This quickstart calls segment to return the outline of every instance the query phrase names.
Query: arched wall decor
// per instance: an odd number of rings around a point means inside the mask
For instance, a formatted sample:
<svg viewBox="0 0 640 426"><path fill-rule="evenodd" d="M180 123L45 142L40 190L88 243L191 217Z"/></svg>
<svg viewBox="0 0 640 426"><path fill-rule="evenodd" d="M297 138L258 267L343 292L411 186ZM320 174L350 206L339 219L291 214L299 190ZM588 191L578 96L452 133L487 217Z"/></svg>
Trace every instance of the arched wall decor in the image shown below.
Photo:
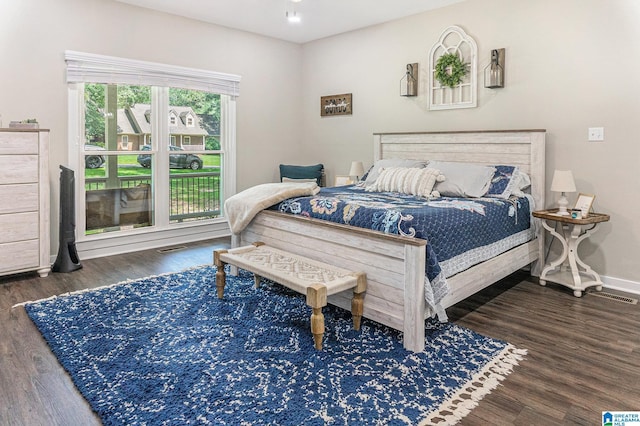
<svg viewBox="0 0 640 426"><path fill-rule="evenodd" d="M475 41L461 28L457 26L450 26L443 31L439 39L432 47L429 54L429 110L439 110L477 107L477 46ZM468 71L458 84L452 87L441 84L435 77L438 60L441 56L452 53L458 55L463 62L468 65Z"/></svg>

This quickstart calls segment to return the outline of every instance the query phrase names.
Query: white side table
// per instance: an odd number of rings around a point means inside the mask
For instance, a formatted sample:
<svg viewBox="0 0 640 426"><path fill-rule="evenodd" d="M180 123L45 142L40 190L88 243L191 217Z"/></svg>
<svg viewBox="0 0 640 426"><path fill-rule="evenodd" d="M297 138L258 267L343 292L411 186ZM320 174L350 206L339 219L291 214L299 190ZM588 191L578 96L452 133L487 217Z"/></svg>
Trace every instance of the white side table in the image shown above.
<svg viewBox="0 0 640 426"><path fill-rule="evenodd" d="M540 276L539 283L544 286L548 280L568 287L574 290L574 296L581 297L584 290L589 287L596 286L597 291L603 290L600 275L580 259L578 252L578 247L581 242L592 235L597 229L598 223L609 221L611 217L607 214L591 213L585 218L573 218L567 215L563 216L557 214L557 209L540 211L533 211L533 216L539 219L545 229L562 244L562 253L558 258L545 265ZM563 234L558 233L555 226L557 222L561 222ZM545 253L541 253L539 258L544 259ZM549 222L555 222L552 227Z"/></svg>

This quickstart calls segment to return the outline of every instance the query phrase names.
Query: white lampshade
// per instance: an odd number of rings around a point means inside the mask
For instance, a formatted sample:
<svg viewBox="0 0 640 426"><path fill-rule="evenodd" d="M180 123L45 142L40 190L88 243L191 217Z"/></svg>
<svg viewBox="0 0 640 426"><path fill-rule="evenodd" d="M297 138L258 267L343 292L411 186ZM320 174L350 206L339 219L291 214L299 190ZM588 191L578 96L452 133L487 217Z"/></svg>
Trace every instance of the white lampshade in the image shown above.
<svg viewBox="0 0 640 426"><path fill-rule="evenodd" d="M560 170L555 170L551 186L551 191L556 192L575 192L576 188L574 178L571 170L565 170L567 171Z"/></svg>
<svg viewBox="0 0 640 426"><path fill-rule="evenodd" d="M349 176L354 176L358 177L363 175L364 171L363 162L359 161L352 161L349 173Z"/></svg>
<svg viewBox="0 0 640 426"><path fill-rule="evenodd" d="M570 171L555 170L551 186L551 191L556 192L561 192L561 196L558 202L558 215L569 215L568 210L567 212L568 201L565 196L565 192L576 192L576 187L572 172Z"/></svg>

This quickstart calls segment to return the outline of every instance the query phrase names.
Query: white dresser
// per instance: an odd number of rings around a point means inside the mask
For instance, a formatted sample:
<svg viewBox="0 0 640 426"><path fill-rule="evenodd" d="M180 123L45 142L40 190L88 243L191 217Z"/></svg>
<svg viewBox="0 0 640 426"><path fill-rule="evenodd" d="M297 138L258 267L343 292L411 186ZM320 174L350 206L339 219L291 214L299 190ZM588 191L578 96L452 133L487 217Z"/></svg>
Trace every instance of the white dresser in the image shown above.
<svg viewBox="0 0 640 426"><path fill-rule="evenodd" d="M48 130L0 129L0 275L4 275L35 270L43 277L47 276L51 269L50 258L50 221L48 155L49 134Z"/></svg>

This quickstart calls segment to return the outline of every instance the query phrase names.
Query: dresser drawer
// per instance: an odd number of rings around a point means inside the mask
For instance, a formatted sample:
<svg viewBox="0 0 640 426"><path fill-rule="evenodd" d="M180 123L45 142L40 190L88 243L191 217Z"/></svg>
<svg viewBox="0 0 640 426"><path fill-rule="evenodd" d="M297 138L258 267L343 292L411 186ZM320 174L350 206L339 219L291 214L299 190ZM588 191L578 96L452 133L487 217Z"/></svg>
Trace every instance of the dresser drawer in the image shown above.
<svg viewBox="0 0 640 426"><path fill-rule="evenodd" d="M4 214L0 214L0 244L5 243L37 239L39 235L39 230L37 225L39 222L38 212L26 212L28 213Z"/></svg>
<svg viewBox="0 0 640 426"><path fill-rule="evenodd" d="M39 178L39 174L38 155L0 155L0 183L5 184L19 183L38 182Z"/></svg>
<svg viewBox="0 0 640 426"><path fill-rule="evenodd" d="M38 191L38 184L19 184L17 185L0 185L0 214L13 213L32 211L38 211L39 196Z"/></svg>
<svg viewBox="0 0 640 426"><path fill-rule="evenodd" d="M38 146L39 142L38 133L34 132L3 132L1 141L0 142L0 155L7 154L38 154L39 152Z"/></svg>
<svg viewBox="0 0 640 426"><path fill-rule="evenodd" d="M39 265L39 240L29 240L31 241L26 241L11 243L0 244L0 273L37 268Z"/></svg>
<svg viewBox="0 0 640 426"><path fill-rule="evenodd" d="M41 277L45 277L51 271L50 254L50 224L48 154L49 131L44 129L0 129L0 275L4 275L35 270Z"/></svg>

